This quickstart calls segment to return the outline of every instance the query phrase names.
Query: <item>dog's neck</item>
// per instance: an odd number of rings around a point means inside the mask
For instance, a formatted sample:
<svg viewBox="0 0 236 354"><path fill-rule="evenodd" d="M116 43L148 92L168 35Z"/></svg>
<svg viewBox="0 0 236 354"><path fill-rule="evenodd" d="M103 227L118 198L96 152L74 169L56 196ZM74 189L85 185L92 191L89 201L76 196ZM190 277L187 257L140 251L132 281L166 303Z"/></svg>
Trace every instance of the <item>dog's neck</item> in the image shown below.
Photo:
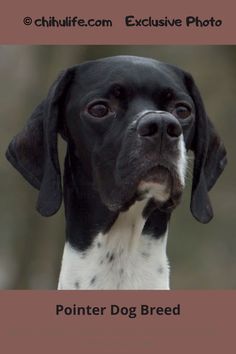
<svg viewBox="0 0 236 354"><path fill-rule="evenodd" d="M149 200L136 201L127 211L117 213L109 211L102 203L97 193L92 189L90 184L85 178L81 178L81 170L78 177L72 174L65 176L65 203L67 227L67 240L65 245L58 288L63 289L169 289L169 276L168 263L166 255L167 229L169 215L156 209L152 211ZM147 209L151 211L147 218Z"/></svg>

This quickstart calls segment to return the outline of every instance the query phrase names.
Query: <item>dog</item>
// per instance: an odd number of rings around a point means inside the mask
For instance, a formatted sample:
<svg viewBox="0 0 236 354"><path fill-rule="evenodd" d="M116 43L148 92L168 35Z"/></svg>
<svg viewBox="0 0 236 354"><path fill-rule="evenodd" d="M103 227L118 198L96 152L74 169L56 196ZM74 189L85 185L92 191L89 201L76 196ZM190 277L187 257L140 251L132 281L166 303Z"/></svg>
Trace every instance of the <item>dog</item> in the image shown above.
<svg viewBox="0 0 236 354"><path fill-rule="evenodd" d="M46 98L36 107L23 131L14 137L9 146L6 155L11 164L21 173L32 186L39 190L37 209L42 216L52 216L61 206L63 194L66 220L66 239L58 285L58 289L169 289L169 268L166 250L168 227L171 214L180 202L185 185L188 150L193 151L194 155L191 202L190 208L193 215L200 223L207 223L214 216L208 194L226 165L226 149L206 113L200 93L190 74L175 66L152 59L132 56L115 56L86 62L65 70L52 85ZM57 143L58 132L67 144L64 171L64 184L62 193L60 165L58 158Z"/></svg>

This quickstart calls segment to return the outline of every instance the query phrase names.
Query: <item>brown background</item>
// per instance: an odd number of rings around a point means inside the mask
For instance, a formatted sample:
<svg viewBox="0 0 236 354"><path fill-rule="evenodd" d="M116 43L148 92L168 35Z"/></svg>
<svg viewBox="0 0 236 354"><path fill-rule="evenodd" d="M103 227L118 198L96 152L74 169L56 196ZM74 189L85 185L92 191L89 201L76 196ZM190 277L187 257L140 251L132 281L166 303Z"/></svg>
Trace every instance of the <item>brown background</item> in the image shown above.
<svg viewBox="0 0 236 354"><path fill-rule="evenodd" d="M0 43L5 44L111 44L209 44L235 44L235 12L233 7L234 1L232 0L217 1L203 0L194 1L184 0L173 1L169 0L165 1L154 1L147 0L142 2L133 0L123 1L116 1L101 0L96 2L89 0L79 2L74 0L67 0L64 4L56 2L44 0L40 1L22 0L18 2L13 0L9 0L1 7L0 22ZM202 18L207 19L212 17L222 19L223 23L223 27L207 28L187 28L182 27L176 28L146 28L142 27L130 28L125 27L123 21L124 16L133 15L139 18L151 16L154 18L173 17L182 19L186 16L198 16ZM114 24L112 28L38 28L31 26L25 26L22 21L25 16L30 16L34 18L54 16L58 18L63 18L66 16L77 16L80 18L111 18Z"/></svg>
<svg viewBox="0 0 236 354"><path fill-rule="evenodd" d="M188 354L211 353L218 354L235 352L235 295L231 292L207 292L197 291L193 292L143 291L138 292L126 291L115 292L109 291L69 291L47 292L19 291L13 292L5 291L0 294L1 328L1 348L4 349L4 354L13 353L68 353L72 352L85 354L90 353L116 354L127 353L143 354L148 353L184 353ZM181 316L139 316L134 319L119 315L114 317L109 315L109 310L105 316L55 316L55 310L56 304L84 306L109 306L116 303L120 306L138 306L143 303L152 306L176 306L179 302L181 306Z"/></svg>

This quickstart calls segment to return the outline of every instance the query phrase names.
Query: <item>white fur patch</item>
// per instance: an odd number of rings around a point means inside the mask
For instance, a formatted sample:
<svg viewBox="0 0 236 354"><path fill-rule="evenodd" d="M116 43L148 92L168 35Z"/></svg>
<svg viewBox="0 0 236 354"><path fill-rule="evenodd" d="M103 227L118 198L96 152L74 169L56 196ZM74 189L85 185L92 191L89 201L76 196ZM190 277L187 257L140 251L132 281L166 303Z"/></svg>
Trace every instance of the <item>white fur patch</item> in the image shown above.
<svg viewBox="0 0 236 354"><path fill-rule="evenodd" d="M184 188L185 184L185 179L187 167L187 154L183 137L183 135L182 133L179 139L179 157L177 160L176 166L178 174L180 178L181 183L183 186Z"/></svg>
<svg viewBox="0 0 236 354"><path fill-rule="evenodd" d="M143 181L139 184L138 189L141 192L145 192L147 198L154 198L159 201L162 202L163 202L167 201L170 195L170 188L166 188L168 187L164 184L157 183L153 182L147 182Z"/></svg>
<svg viewBox="0 0 236 354"><path fill-rule="evenodd" d="M65 245L59 282L58 289L153 289L169 289L169 270L166 249L167 233L163 238L155 239L148 235L141 234L145 221L141 215L143 209L146 202L136 202L127 212L121 213L116 221L108 233L104 235L100 233L96 236L92 245L87 251L81 252L71 247L69 243Z"/></svg>

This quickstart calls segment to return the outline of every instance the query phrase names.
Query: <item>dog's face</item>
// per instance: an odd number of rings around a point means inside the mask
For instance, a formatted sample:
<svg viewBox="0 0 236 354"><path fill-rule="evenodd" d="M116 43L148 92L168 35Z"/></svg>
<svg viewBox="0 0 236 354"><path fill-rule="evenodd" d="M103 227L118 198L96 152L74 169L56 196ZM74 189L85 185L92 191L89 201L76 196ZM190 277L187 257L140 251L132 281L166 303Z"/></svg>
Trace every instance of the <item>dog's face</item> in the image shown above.
<svg viewBox="0 0 236 354"><path fill-rule="evenodd" d="M170 208L176 205L183 191L186 160L186 143L189 133L193 129L195 118L195 110L194 103L184 83L183 78L166 65L156 61L148 59L128 57L115 57L86 64L77 72L67 97L67 102L65 111L66 123L66 131L64 135L72 142L74 152L88 171L92 171L91 179L105 205L112 210L122 210L136 198L153 197L161 208Z"/></svg>
<svg viewBox="0 0 236 354"><path fill-rule="evenodd" d="M154 198L159 208L170 210L177 205L183 191L186 166L186 150L191 149L195 155L191 208L194 215L199 221L208 222L212 216L211 204L206 193L212 187L225 165L225 149L207 116L199 93L190 75L175 67L151 59L126 56L119 56L85 63L67 70L53 85L46 100L37 108L30 120L26 130L15 138L8 151L8 158L32 184L40 190L38 210L43 214L48 216L57 210L61 201L60 174L56 146L56 135L59 131L68 144L69 154L79 161L82 168L88 172L88 177L108 209L116 211L123 210L135 200L147 197ZM53 198L49 197L53 189Z"/></svg>

